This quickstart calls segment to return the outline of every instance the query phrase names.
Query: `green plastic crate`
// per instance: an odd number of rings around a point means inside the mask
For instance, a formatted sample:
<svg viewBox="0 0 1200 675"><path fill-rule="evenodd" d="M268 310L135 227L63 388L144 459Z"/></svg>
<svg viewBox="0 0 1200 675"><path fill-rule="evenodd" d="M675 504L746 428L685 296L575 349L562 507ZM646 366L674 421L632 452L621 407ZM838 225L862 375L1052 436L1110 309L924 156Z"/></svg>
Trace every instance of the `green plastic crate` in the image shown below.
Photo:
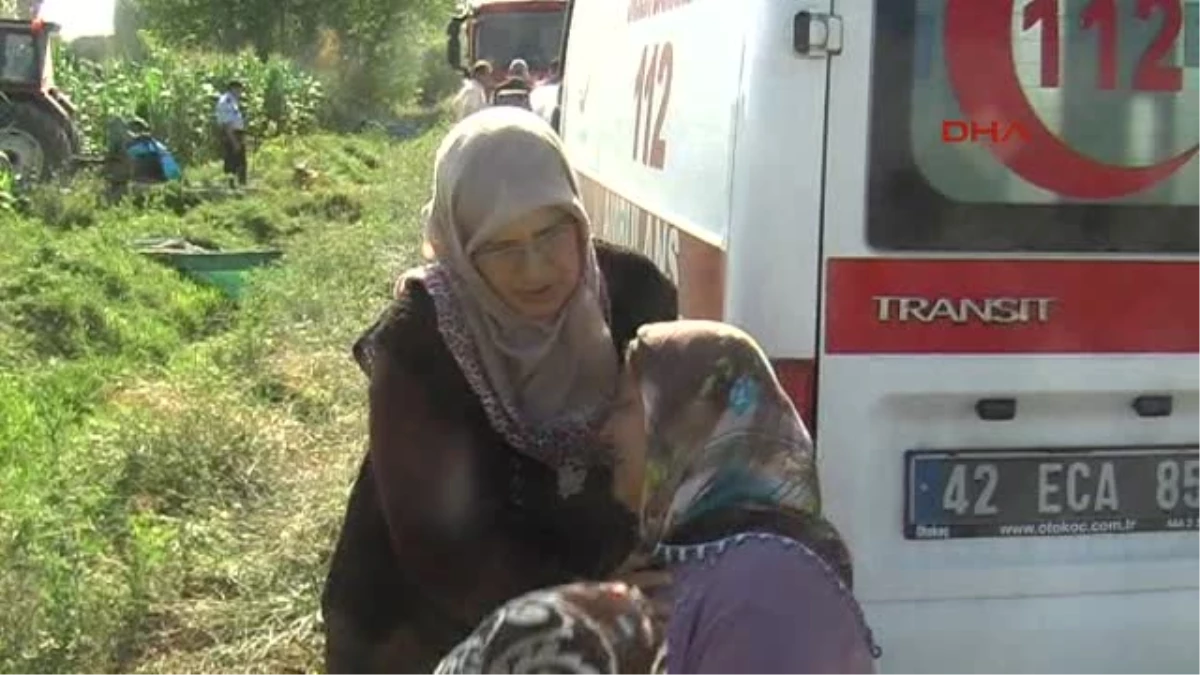
<svg viewBox="0 0 1200 675"><path fill-rule="evenodd" d="M214 252L192 252L165 250L142 250L141 253L173 267L189 277L214 285L231 298L235 299L241 296L246 280L246 273L252 269L272 263L283 255L281 250Z"/></svg>

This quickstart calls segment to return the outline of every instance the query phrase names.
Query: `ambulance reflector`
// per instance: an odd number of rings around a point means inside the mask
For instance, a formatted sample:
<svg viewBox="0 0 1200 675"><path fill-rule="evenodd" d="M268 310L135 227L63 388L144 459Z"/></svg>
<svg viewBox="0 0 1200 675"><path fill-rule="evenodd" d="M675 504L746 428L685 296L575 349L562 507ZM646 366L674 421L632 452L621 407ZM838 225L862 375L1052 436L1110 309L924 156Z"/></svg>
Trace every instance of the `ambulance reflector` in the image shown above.
<svg viewBox="0 0 1200 675"><path fill-rule="evenodd" d="M816 437L815 417L816 407L817 363L816 359L773 359L772 363L781 385L792 401L805 424L811 436Z"/></svg>

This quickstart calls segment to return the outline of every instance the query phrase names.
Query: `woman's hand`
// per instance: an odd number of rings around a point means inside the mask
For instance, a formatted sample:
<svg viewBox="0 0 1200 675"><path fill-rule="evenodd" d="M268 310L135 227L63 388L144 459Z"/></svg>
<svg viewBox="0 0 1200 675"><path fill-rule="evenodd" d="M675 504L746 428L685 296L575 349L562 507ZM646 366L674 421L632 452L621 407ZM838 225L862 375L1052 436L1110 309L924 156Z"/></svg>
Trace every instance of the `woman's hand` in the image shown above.
<svg viewBox="0 0 1200 675"><path fill-rule="evenodd" d="M645 477L647 436L645 428L645 421L640 389L634 375L629 369L621 374L616 398L602 433L605 439L612 445L614 454L613 481L613 496L634 514L640 514Z"/></svg>
<svg viewBox="0 0 1200 675"><path fill-rule="evenodd" d="M612 580L625 582L648 591L652 591L669 585L673 579L670 572L657 566L653 556L643 551L634 551L618 568L612 575Z"/></svg>
<svg viewBox="0 0 1200 675"><path fill-rule="evenodd" d="M634 515L640 514L643 483L642 463L627 457L619 455L615 458L613 469L613 497Z"/></svg>
<svg viewBox="0 0 1200 675"><path fill-rule="evenodd" d="M653 608L655 620L665 623L669 617L671 605L670 589L673 578L669 571L653 567L655 560L646 552L634 552L614 573L611 579L639 588L649 600Z"/></svg>

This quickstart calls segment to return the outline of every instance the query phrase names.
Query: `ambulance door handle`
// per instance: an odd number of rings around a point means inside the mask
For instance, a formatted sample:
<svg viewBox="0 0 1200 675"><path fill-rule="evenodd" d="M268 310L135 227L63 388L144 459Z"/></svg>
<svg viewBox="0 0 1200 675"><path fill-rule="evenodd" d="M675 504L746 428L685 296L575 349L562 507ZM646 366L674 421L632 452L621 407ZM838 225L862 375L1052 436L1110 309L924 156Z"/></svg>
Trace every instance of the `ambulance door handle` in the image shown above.
<svg viewBox="0 0 1200 675"><path fill-rule="evenodd" d="M1167 417L1171 415L1173 411L1173 397L1169 395L1140 395L1133 399L1131 406L1138 416L1145 418L1163 417Z"/></svg>
<svg viewBox="0 0 1200 675"><path fill-rule="evenodd" d="M797 13L793 19L793 47L796 53L803 56L820 57L841 53L843 42L842 22L840 17L830 14L816 13L805 10Z"/></svg>
<svg viewBox="0 0 1200 675"><path fill-rule="evenodd" d="M983 421L1008 421L1015 418L1017 410L1017 401L1013 398L984 398L976 401L975 408L976 415Z"/></svg>

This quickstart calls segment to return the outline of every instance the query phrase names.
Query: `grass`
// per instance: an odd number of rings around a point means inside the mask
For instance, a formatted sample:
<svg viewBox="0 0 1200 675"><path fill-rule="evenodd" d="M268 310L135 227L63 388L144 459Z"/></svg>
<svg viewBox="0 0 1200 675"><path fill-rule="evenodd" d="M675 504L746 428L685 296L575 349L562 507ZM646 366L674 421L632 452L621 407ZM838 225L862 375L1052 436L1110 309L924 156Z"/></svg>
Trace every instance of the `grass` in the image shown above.
<svg viewBox="0 0 1200 675"><path fill-rule="evenodd" d="M316 135L275 139L252 156L252 175L262 189L249 197L197 202L169 189L142 208L101 206L97 187L85 184L33 194L22 216L0 213L0 466L0 672L315 672L321 669L319 595L349 486L364 448L365 386L348 352L352 342L384 305L396 269L417 260L418 209L424 197L439 127L401 144L379 137ZM198 237L229 248L271 245L286 251L282 265L255 272L246 296L238 304L130 251L129 241L151 235ZM293 184L293 165L302 162L320 174L304 189ZM218 171L210 165L190 173L202 180Z"/></svg>

